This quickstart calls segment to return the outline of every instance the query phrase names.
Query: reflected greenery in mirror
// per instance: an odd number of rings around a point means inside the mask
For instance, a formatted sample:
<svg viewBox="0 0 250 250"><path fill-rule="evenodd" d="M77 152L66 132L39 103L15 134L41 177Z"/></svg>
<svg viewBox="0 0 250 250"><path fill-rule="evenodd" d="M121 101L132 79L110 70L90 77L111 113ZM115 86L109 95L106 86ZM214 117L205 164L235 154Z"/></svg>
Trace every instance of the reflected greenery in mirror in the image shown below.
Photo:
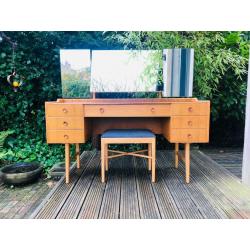
<svg viewBox="0 0 250 250"><path fill-rule="evenodd" d="M158 50L92 50L91 77L91 92L148 92L156 91L156 85L162 81L162 51Z"/></svg>
<svg viewBox="0 0 250 250"><path fill-rule="evenodd" d="M60 50L61 77L62 89L62 98L88 98L90 95L90 71L91 73L90 64L91 66L90 57L90 50Z"/></svg>

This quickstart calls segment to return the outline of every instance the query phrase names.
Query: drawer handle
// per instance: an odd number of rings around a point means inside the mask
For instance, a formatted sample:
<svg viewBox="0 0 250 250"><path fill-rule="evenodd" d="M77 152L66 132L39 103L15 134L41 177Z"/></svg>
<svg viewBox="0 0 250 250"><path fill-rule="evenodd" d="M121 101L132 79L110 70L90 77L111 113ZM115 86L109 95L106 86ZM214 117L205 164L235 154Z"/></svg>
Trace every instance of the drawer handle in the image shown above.
<svg viewBox="0 0 250 250"><path fill-rule="evenodd" d="M192 106L191 108L190 106L188 109L189 112L192 112L193 110Z"/></svg>
<svg viewBox="0 0 250 250"><path fill-rule="evenodd" d="M64 121L63 124L64 126L68 126L68 122Z"/></svg>
<svg viewBox="0 0 250 250"><path fill-rule="evenodd" d="M99 109L101 113L104 113L104 109L102 108Z"/></svg>
<svg viewBox="0 0 250 250"><path fill-rule="evenodd" d="M65 113L67 113L69 111L65 108L64 108L61 110Z"/></svg>
<svg viewBox="0 0 250 250"><path fill-rule="evenodd" d="M189 139L190 138L193 136L190 134L187 135Z"/></svg>
<svg viewBox="0 0 250 250"><path fill-rule="evenodd" d="M192 121L188 121L188 125L191 126L192 126Z"/></svg>
<svg viewBox="0 0 250 250"><path fill-rule="evenodd" d="M155 112L155 108L151 108L151 112L154 113Z"/></svg>
<svg viewBox="0 0 250 250"><path fill-rule="evenodd" d="M69 139L69 136L68 135L64 135L65 140L66 139Z"/></svg>

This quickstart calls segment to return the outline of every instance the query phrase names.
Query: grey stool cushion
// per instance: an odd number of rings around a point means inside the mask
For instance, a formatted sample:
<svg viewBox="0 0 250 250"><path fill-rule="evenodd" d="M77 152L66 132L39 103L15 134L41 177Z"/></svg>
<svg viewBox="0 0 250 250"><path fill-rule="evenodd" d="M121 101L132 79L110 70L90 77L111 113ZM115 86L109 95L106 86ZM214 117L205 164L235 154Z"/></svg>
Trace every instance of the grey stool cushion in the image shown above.
<svg viewBox="0 0 250 250"><path fill-rule="evenodd" d="M106 131L102 134L101 138L154 138L155 136L156 135L149 130L145 129L111 129Z"/></svg>

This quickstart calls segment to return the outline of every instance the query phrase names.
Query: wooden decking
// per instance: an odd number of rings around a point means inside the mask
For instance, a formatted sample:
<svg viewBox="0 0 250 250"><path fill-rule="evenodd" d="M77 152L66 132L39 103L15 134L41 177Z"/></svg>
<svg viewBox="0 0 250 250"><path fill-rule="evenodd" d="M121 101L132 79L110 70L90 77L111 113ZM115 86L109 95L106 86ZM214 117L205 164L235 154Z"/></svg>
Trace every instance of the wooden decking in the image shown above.
<svg viewBox="0 0 250 250"><path fill-rule="evenodd" d="M181 162L178 170L174 168L173 152L169 151L157 151L157 183L151 183L150 176L146 167L146 160L129 156L110 160L110 168L108 174L108 180L106 184L101 183L100 178L100 152L96 151L84 152L81 156L81 169L78 170L74 167L71 172L71 183L66 185L63 177L32 215L31 218L47 219L48 218L68 219L72 218L87 219L93 218L110 219L126 219L131 218L154 219L158 218L167 219L187 218L190 219L213 218L250 218L250 188L243 185L238 178L200 151L192 151L191 158L191 177L190 184L185 184L184 179L184 167Z"/></svg>
<svg viewBox="0 0 250 250"><path fill-rule="evenodd" d="M240 179L241 179L242 175L242 165L243 153L243 149L241 148L234 148L236 149L230 148L223 148L219 149L209 149L203 150L204 153L218 163L224 167Z"/></svg>

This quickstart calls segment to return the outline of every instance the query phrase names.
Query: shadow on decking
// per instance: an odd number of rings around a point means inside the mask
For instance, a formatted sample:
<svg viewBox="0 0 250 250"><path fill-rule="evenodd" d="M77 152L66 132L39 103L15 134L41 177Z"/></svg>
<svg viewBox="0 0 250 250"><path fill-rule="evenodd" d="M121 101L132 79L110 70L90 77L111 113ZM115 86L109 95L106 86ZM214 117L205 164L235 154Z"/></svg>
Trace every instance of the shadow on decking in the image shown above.
<svg viewBox="0 0 250 250"><path fill-rule="evenodd" d="M227 170L199 151L193 151L191 155L191 182L187 185L184 180L184 166L181 161L178 169L173 168L173 152L167 151L158 151L156 164L157 168L157 183L151 183L150 173L147 169L147 161L141 158L137 158L128 156L111 160L106 183L100 183L100 152L96 151L84 152L81 156L81 169L79 170L74 167L71 172L71 179L70 184L66 184L63 177L33 214L30 218L149 218L162 218L166 219L189 218L250 218L250 188L243 185L238 178L237 178Z"/></svg>

